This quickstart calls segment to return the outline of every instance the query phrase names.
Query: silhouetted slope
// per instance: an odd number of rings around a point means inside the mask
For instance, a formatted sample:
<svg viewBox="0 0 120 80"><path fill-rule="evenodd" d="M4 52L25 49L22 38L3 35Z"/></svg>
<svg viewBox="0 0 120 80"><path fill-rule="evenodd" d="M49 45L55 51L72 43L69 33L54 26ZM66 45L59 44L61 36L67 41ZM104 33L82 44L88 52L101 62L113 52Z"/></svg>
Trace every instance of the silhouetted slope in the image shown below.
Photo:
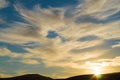
<svg viewBox="0 0 120 80"><path fill-rule="evenodd" d="M103 74L102 73L101 78L97 78L95 75L86 75L76 76L65 79L54 79L47 77L42 76L37 74L31 74L20 76L15 77L11 78L0 78L0 80L120 80L120 73L113 73L111 74Z"/></svg>
<svg viewBox="0 0 120 80"><path fill-rule="evenodd" d="M120 80L120 73L113 73L111 74L104 74L101 79L98 80Z"/></svg>
<svg viewBox="0 0 120 80"><path fill-rule="evenodd" d="M36 74L29 74L27 75L19 76L11 78L1 78L0 80L54 80L48 77L46 77Z"/></svg>
<svg viewBox="0 0 120 80"><path fill-rule="evenodd" d="M65 80L91 80L93 77L93 75L80 75L82 76L77 76L68 78Z"/></svg>
<svg viewBox="0 0 120 80"><path fill-rule="evenodd" d="M112 73L110 74L102 74L100 78L99 78L94 75L84 75L72 77L65 79L66 80L120 80L120 73Z"/></svg>

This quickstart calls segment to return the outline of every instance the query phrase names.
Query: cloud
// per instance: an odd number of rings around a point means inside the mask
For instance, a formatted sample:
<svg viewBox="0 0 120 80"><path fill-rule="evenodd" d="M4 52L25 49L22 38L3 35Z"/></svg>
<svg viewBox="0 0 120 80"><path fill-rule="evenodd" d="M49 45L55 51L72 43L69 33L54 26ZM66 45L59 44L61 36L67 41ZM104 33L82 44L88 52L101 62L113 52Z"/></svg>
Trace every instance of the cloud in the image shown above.
<svg viewBox="0 0 120 80"><path fill-rule="evenodd" d="M17 22L9 23L9 27L4 29L0 29L0 41L12 44L17 44L25 47L22 48L28 52L24 54L23 54L11 52L11 51L5 48L0 49L1 51L0 55L1 57L6 56L8 56L12 58L21 58L17 61L20 62L30 65L35 65L40 64L40 59L47 67L56 66L61 67L66 69L66 67L82 70L83 69L88 69L88 66L95 65L100 66L108 66L112 65L119 66L118 62L118 58L112 59L108 59L111 61L109 62L104 62L106 61L100 62L92 62L93 58L94 59L98 60L98 58L105 54L110 53L108 52L112 49L111 46L116 47L120 45L118 44L116 45L111 42L109 42L109 40L114 39L120 39L120 26L119 28L120 23L119 19L115 20L112 20L108 21L109 18L113 15L114 15L120 11L120 7L118 3L120 3L118 0L115 1L111 0L85 0L76 7L70 12L72 13L67 13L67 12L66 8L60 7L62 8L41 8L41 7L37 5L31 9L27 9L24 7L19 5L15 5L15 8L21 18L25 20L24 22ZM50 31L54 32L58 35L55 37L51 38L47 37L50 35ZM36 43L35 45L31 45L31 47L29 47L29 43ZM71 14L71 16L65 16L67 15Z"/></svg>
<svg viewBox="0 0 120 80"><path fill-rule="evenodd" d="M112 48L120 47L120 43L117 44L112 46Z"/></svg>
<svg viewBox="0 0 120 80"><path fill-rule="evenodd" d="M76 40L82 37L90 35L97 34L94 36L105 38L103 39L109 38L107 37L113 38L117 36L119 36L119 30L118 32L119 26L119 21L115 22L108 23L102 24L86 23L84 23L78 24L74 22L74 18L73 20L70 19L74 17L73 16L69 17L66 18L64 15L66 12L66 10L61 8L53 8L43 9L38 6L34 6L36 7L32 9L34 10L29 10L22 7L18 5L17 4L16 9L23 18L31 24L27 24L18 22L13 26L18 26L17 28L13 27L12 28L7 30L2 30L5 31L1 33L5 41L5 39L9 36L5 36L11 33L11 37L19 36L19 40L18 38L14 40L13 39L10 39L10 41L19 42L29 41L36 40L37 37L37 40L43 40L40 42L47 41L49 42L48 38L47 40L46 37L47 35L49 30L53 30L54 31L60 36L66 39L75 40ZM88 4L92 1L90 0L89 1L88 3L87 1L80 7L87 6L86 4ZM19 32L21 31L15 32L20 29L18 27L21 26L25 26L20 28L22 32L24 30L25 33ZM80 20L83 15L80 15L80 17L75 17L75 19L80 18ZM97 1L97 3L101 4L104 2L100 1ZM11 29L15 29L14 30L12 33L11 30ZM113 29L117 30L115 33ZM27 35L29 37L24 37L25 34L25 36ZM29 38L33 36L34 38L35 39L31 38ZM32 30L32 34L30 34L31 32ZM90 16L93 17L94 19L94 16ZM94 2L93 0L92 4ZM78 10L77 8L76 12ZM9 32L8 33L8 34L5 33ZM87 9L82 9L85 10ZM111 27L114 26L116 27ZM73 34L75 35L70 35ZM97 10L99 10L98 8ZM83 12L85 12L84 10ZM101 14L100 12L99 14ZM74 15L76 15L75 13ZM91 15L90 13L89 15ZM109 33L108 31L109 29ZM84 20L84 17L83 18ZM86 19L85 20L86 22ZM29 40L26 40L27 39Z"/></svg>
<svg viewBox="0 0 120 80"><path fill-rule="evenodd" d="M80 52L82 49L78 52L79 51L69 51L69 46L65 47L67 46L63 47L63 45L57 47L57 48L55 47L53 48L52 44L51 47L37 48L32 49L26 48L26 50L30 53L25 55L24 54L24 58L33 58L33 57L37 59L41 59L44 64L45 62L45 65L50 67L51 66L67 67L77 68L76 67L76 65L80 66L82 64L75 63L78 62L85 61L89 59L93 59L98 57L106 53L107 50L100 50L102 51L96 50L92 50L90 51L88 50Z"/></svg>
<svg viewBox="0 0 120 80"><path fill-rule="evenodd" d="M97 0L84 0L84 2L82 4L78 5L75 12L73 12L77 14L74 16L78 16L76 17L80 16L78 17L85 15L91 15L91 16L100 20L104 20L108 18L108 17L117 13L118 11L119 13L120 8L119 10L120 6L119 5L120 1L118 0L113 1L115 0L99 0L101 1Z"/></svg>
<svg viewBox="0 0 120 80"><path fill-rule="evenodd" d="M32 65L39 64L39 61L30 59L24 59L20 61L23 63Z"/></svg>
<svg viewBox="0 0 120 80"><path fill-rule="evenodd" d="M6 42L13 43L13 42L17 44L22 43L20 44L25 43L32 41L30 42L35 41L37 41L38 40L40 36L38 32L39 29L28 24L26 23L16 22L13 24L11 24L12 27L4 29L1 29L1 35L0 33L1 37L0 40L3 41L4 40ZM9 41L7 40L4 39L9 39Z"/></svg>
<svg viewBox="0 0 120 80"><path fill-rule="evenodd" d="M2 19L0 19L0 24L2 24L6 22Z"/></svg>
<svg viewBox="0 0 120 80"><path fill-rule="evenodd" d="M115 69L115 67L119 67L120 65L120 56L118 56L114 58L110 58L106 59L108 58L104 59L99 59L96 61L97 60L90 61L86 61L86 63L80 66L83 68L91 70L92 69L96 67L99 67L103 69L104 70L103 73L107 72L111 72L111 70L107 71L106 72L107 68L108 68L112 67L110 68L114 67L112 68ZM88 66L89 66L89 67L88 68Z"/></svg>
<svg viewBox="0 0 120 80"><path fill-rule="evenodd" d="M103 59L97 60L102 63L103 61L106 65L107 66L120 66L120 56L117 56L117 57L110 59Z"/></svg>
<svg viewBox="0 0 120 80"><path fill-rule="evenodd" d="M71 62L67 63L70 64L68 66L72 65L72 70L68 67L66 68L65 69L65 70L68 69L68 72L72 71L73 69L73 73L75 71L76 72L75 75L77 72L77 75L81 74L79 73L82 72L82 74L86 74L90 73L93 74L96 67L96 69L101 69L101 72L102 74L105 73L118 72L119 70L120 64L120 60L118 59L120 59L119 55L118 57L110 58L106 59L108 58L104 59L92 59L85 61L82 62L78 61L80 62L75 62L71 64ZM67 75L69 76L71 74Z"/></svg>
<svg viewBox="0 0 120 80"><path fill-rule="evenodd" d="M12 58L13 60L12 61L20 62L25 64L30 64L31 65L39 64L40 62L36 60L33 59L30 59L30 58L27 59L27 58L23 58L24 54L23 53L15 53L10 51L9 49L6 48L0 48L0 57L3 57L6 56ZM27 54L27 53L26 54ZM18 58L19 58L19 59ZM17 59L18 59L18 60Z"/></svg>
<svg viewBox="0 0 120 80"><path fill-rule="evenodd" d="M64 9L60 8L53 8L43 9L38 6L38 5L34 7L33 11L29 10L23 8L18 5L16 5L16 9L23 17L23 18L32 24L40 28L41 30L41 34L42 32L44 36L45 35L47 34L45 33L48 29L52 29L50 30L57 28L59 27L57 26L61 27L59 26L64 26L64 20L65 22L64 17Z"/></svg>
<svg viewBox="0 0 120 80"><path fill-rule="evenodd" d="M12 58L17 58L22 56L22 54L11 52L9 49L5 48L0 48L0 57L7 56L11 57Z"/></svg>
<svg viewBox="0 0 120 80"><path fill-rule="evenodd" d="M9 4L10 3L6 0L0 0L0 9L7 7Z"/></svg>
<svg viewBox="0 0 120 80"><path fill-rule="evenodd" d="M17 70L16 72L15 70L16 76L27 74L28 74L30 73L25 70Z"/></svg>
<svg viewBox="0 0 120 80"><path fill-rule="evenodd" d="M0 73L0 78L7 78L12 76L13 75L2 73Z"/></svg>

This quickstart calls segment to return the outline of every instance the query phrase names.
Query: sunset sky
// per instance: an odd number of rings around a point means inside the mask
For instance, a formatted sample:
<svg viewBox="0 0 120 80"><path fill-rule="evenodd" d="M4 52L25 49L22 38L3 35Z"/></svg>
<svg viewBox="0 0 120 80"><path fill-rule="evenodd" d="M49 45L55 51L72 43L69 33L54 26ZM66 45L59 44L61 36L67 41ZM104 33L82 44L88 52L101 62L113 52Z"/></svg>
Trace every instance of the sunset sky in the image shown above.
<svg viewBox="0 0 120 80"><path fill-rule="evenodd" d="M120 0L0 0L0 77L8 77L21 75L26 74L39 74L50 77L55 78L64 78L77 75L90 74L94 74L96 70L100 69L100 73L105 73L120 72Z"/></svg>

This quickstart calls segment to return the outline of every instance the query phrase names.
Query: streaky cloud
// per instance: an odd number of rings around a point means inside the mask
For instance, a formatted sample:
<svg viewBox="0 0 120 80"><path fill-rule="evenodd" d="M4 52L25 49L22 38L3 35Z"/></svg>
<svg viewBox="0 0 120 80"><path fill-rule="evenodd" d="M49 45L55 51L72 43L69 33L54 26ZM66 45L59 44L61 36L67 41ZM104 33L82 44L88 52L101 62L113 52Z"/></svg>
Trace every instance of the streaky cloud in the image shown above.
<svg viewBox="0 0 120 80"><path fill-rule="evenodd" d="M7 7L8 7L9 3L7 0L0 0L0 9Z"/></svg>

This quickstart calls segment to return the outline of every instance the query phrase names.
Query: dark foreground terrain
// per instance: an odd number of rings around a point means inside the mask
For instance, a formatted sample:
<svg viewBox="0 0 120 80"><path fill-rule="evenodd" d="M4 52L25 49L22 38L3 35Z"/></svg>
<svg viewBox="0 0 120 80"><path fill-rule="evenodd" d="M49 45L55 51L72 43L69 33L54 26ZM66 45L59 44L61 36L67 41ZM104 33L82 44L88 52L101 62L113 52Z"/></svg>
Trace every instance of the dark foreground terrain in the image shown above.
<svg viewBox="0 0 120 80"><path fill-rule="evenodd" d="M86 75L76 76L64 79L54 79L47 77L36 74L31 74L20 76L9 78L0 78L0 80L120 80L120 73L112 73L110 74L102 74L100 78L99 76L99 78L94 75Z"/></svg>

